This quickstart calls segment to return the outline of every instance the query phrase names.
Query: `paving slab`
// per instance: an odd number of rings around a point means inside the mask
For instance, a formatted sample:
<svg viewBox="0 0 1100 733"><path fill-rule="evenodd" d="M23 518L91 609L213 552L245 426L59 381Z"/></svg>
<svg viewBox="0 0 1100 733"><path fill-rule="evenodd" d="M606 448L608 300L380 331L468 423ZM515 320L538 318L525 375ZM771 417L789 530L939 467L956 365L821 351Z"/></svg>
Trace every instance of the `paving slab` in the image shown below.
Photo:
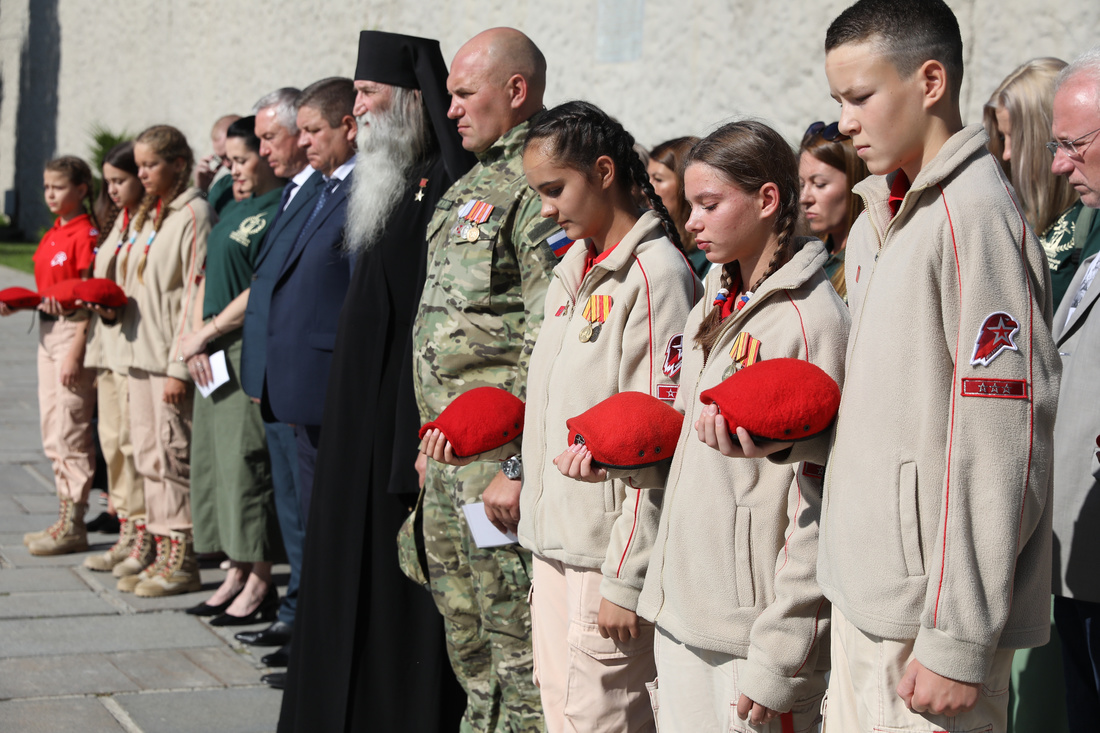
<svg viewBox="0 0 1100 733"><path fill-rule="evenodd" d="M68 654L55 656L0 659L0 699L87 694L107 694L119 692L136 692L142 688L112 661L109 655L95 654ZM0 720L3 714L0 707Z"/></svg>
<svg viewBox="0 0 1100 733"><path fill-rule="evenodd" d="M146 650L108 655L111 663L145 690L156 690L190 688L223 687L223 683L194 662L180 650L167 649L165 650Z"/></svg>
<svg viewBox="0 0 1100 733"><path fill-rule="evenodd" d="M0 548L0 554L13 566L19 568L60 567L71 567L81 565L84 558L88 553L84 552L63 555L43 556L32 555L21 540L16 544L6 545ZM42 529L50 524L50 520L43 524L29 527L28 530Z"/></svg>
<svg viewBox="0 0 1100 733"><path fill-rule="evenodd" d="M56 515L58 511L59 502L56 495L51 495L41 491L37 491L34 493L23 493L14 495L10 498L24 513L35 514L51 513ZM29 474L28 475L28 480L33 480Z"/></svg>
<svg viewBox="0 0 1100 733"><path fill-rule="evenodd" d="M15 593L0 597L0 619L28 619L58 617L89 616L111 614L117 615L119 610L86 588L82 591L40 592Z"/></svg>
<svg viewBox="0 0 1100 733"><path fill-rule="evenodd" d="M37 495L50 495L44 490L48 488L43 486L41 477L36 472L32 474L20 463L7 463L0 463L0 494L20 494L33 493ZM4 415L0 414L0 422Z"/></svg>
<svg viewBox="0 0 1100 733"><path fill-rule="evenodd" d="M13 568L0 571L0 594L52 591L69 591L88 590L87 584L69 568L49 568L21 569Z"/></svg>
<svg viewBox="0 0 1100 733"><path fill-rule="evenodd" d="M207 733L211 731L222 733L268 733L276 730L281 700L281 691L259 686L255 688L239 688L166 693L156 692L117 695L112 698L142 731L161 733Z"/></svg>
<svg viewBox="0 0 1100 733"><path fill-rule="evenodd" d="M23 513L16 513L0 515L0 532L22 532L40 530L49 526L57 519L58 513L55 498L55 504L52 512L31 514Z"/></svg>
<svg viewBox="0 0 1100 733"><path fill-rule="evenodd" d="M256 649L261 652L260 648L248 647L240 644L241 649L233 650L223 646L194 649L184 649L179 651L198 666L227 686L251 686L257 684L263 668L259 661L258 656L254 657L244 650ZM269 652L264 648L261 655Z"/></svg>
<svg viewBox="0 0 1100 733"><path fill-rule="evenodd" d="M207 647L217 640L207 627L196 619L177 613L85 617L77 622L67 618L0 620L0 657L39 656L85 653L100 653L177 648Z"/></svg>
<svg viewBox="0 0 1100 733"><path fill-rule="evenodd" d="M0 719L3 723L3 730L24 733L65 733L78 731L82 733L118 733L125 730L97 698L55 698L41 700L0 702ZM150 733L157 729L149 728Z"/></svg>

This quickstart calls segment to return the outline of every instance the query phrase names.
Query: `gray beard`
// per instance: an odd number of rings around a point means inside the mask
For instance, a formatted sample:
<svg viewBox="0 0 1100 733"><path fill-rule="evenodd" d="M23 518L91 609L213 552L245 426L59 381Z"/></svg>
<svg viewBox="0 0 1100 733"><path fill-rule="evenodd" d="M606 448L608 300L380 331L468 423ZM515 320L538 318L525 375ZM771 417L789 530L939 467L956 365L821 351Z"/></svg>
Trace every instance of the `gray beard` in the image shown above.
<svg viewBox="0 0 1100 733"><path fill-rule="evenodd" d="M415 123L409 124L397 110L396 104L380 114L368 112L360 117L357 138L358 150L355 175L348 193L344 246L345 250L354 254L361 254L373 248L385 232L388 219L407 189L409 172L419 156L423 131Z"/></svg>

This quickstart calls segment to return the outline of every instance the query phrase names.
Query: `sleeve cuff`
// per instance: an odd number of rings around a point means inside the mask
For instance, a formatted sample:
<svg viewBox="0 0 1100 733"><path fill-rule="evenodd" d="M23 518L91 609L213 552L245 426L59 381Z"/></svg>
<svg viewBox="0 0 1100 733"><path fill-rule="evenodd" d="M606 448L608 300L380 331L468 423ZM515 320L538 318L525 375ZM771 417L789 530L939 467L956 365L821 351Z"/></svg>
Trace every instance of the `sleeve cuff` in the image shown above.
<svg viewBox="0 0 1100 733"><path fill-rule="evenodd" d="M168 364L166 371L167 376L173 377L185 382L191 382L192 379L185 363L176 361L174 361Z"/></svg>
<svg viewBox="0 0 1100 733"><path fill-rule="evenodd" d="M737 669L737 689L755 702L782 713L790 711L796 702L809 694L813 682L812 678L800 676L792 677L778 674L750 658L736 661ZM808 663L807 668L812 670L814 665Z"/></svg>
<svg viewBox="0 0 1100 733"><path fill-rule="evenodd" d="M638 600L641 590L612 579L604 575L600 585L600 591L603 598L630 611L637 612Z"/></svg>
<svg viewBox="0 0 1100 733"><path fill-rule="evenodd" d="M988 646L953 639L941 630L921 626L915 641L913 655L928 669L940 675L956 681L968 683L982 683L989 675L997 646Z"/></svg>

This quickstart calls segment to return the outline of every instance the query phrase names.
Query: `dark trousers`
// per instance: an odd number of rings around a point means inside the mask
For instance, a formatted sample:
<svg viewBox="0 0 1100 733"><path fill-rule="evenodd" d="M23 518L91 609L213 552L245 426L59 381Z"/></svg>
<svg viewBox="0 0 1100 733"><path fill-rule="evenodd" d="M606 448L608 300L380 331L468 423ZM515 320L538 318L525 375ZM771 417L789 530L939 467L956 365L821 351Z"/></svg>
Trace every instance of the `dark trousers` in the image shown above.
<svg viewBox="0 0 1100 733"><path fill-rule="evenodd" d="M293 428L286 424L265 422L264 426L271 463L275 507L290 568L290 574L285 595L278 610L278 620L293 626L296 614L298 591L304 546L305 522L301 514L301 504L296 440Z"/></svg>
<svg viewBox="0 0 1100 733"><path fill-rule="evenodd" d="M321 426L301 425L295 425L294 434L296 440L300 486L300 498L302 525L308 527L310 505L313 487L316 460L321 430Z"/></svg>
<svg viewBox="0 0 1100 733"><path fill-rule="evenodd" d="M1057 629L1062 641L1063 663L1065 677L1067 714L1070 730L1074 733L1094 733L1100 730L1100 603L1096 603L1059 596L1054 596L1054 616Z"/></svg>

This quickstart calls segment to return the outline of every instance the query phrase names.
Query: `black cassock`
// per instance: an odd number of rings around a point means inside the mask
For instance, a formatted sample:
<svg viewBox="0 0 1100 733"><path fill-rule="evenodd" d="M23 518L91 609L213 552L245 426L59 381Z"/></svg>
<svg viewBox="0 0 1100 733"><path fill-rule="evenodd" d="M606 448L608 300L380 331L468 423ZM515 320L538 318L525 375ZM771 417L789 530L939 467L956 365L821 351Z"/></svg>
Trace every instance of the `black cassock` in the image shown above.
<svg viewBox="0 0 1100 733"><path fill-rule="evenodd" d="M466 696L456 682L447 659L442 619L429 593L405 577L398 566L396 535L419 493L416 471L418 414L413 395L411 333L424 279L426 249L425 232L436 203L453 181L438 156L411 171L407 191L391 216L384 237L369 251L360 253L342 310L328 388L307 531L291 658L278 732L380 731L427 732L458 730Z"/></svg>

